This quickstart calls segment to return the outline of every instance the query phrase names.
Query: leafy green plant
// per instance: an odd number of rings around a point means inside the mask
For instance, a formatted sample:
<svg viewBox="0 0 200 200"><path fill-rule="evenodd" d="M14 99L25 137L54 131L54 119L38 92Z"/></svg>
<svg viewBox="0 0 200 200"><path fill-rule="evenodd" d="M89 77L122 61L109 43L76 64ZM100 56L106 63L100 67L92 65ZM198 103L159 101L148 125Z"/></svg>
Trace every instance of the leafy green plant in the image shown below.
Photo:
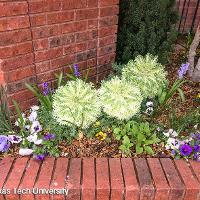
<svg viewBox="0 0 200 200"><path fill-rule="evenodd" d="M134 87L138 87L140 90L143 97L146 98L151 97L149 98L155 97L158 93L159 89L164 86L167 82L166 77L166 73L163 66L159 63L158 62L158 58L149 54L145 55L147 56L137 56L135 60L130 60L127 65L123 68L122 74L122 78L126 79L126 80L131 82Z"/></svg>
<svg viewBox="0 0 200 200"><path fill-rule="evenodd" d="M125 141L126 145L122 145L126 152L129 152L127 148L131 145L126 137L128 137L131 143L133 143L133 145L135 148L136 154L140 154L144 153L152 155L154 154L154 152L152 148L152 145L157 143L160 141L156 134L155 130L155 126L149 126L151 125L147 122L144 122L140 123L133 121L127 121L129 122L123 124L120 126L114 126L113 129L114 136L115 136L117 140L120 140L125 137Z"/></svg>
<svg viewBox="0 0 200 200"><path fill-rule="evenodd" d="M119 79L118 77L115 77L111 79L111 80L103 82L100 89L99 90L99 96L103 110L108 116L113 117L119 120L127 120L131 118L134 115L139 112L142 101L142 97L140 91L137 87L133 87L128 81Z"/></svg>
<svg viewBox="0 0 200 200"><path fill-rule="evenodd" d="M91 83L86 83L82 80L81 79L77 79L74 81L69 81L65 86L61 86L61 87L57 89L53 97L53 115L59 124L64 125L77 127L79 129L85 129L89 127L93 122L95 122L101 111L98 97L97 92L94 88L93 84Z"/></svg>
<svg viewBox="0 0 200 200"><path fill-rule="evenodd" d="M6 95L6 93L4 87L0 85L0 132L1 134L5 134L6 135L11 134L13 133L13 129L11 121L11 116L13 115L12 112L11 112L7 102L8 102Z"/></svg>
<svg viewBox="0 0 200 200"><path fill-rule="evenodd" d="M131 155L131 151L130 150L133 145L133 142L132 144L128 136L126 135L124 136L123 137L122 144L119 148L122 152L123 154L131 156L129 155Z"/></svg>

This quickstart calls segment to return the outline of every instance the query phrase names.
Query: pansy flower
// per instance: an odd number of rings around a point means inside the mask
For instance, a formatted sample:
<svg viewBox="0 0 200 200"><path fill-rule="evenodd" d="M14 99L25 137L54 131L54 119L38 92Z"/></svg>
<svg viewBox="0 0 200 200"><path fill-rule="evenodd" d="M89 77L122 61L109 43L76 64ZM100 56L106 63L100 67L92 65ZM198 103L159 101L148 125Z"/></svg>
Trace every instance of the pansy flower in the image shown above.
<svg viewBox="0 0 200 200"><path fill-rule="evenodd" d="M42 128L39 122L40 121L34 121L31 126L31 130L30 128L31 134L37 133L43 130L42 129Z"/></svg>
<svg viewBox="0 0 200 200"><path fill-rule="evenodd" d="M180 152L182 156L190 156L193 150L191 146L187 144L183 144L185 145L181 145L180 148Z"/></svg>
<svg viewBox="0 0 200 200"><path fill-rule="evenodd" d="M8 151L9 147L10 147L10 144L7 136L5 136L1 135L0 138L0 152L4 152Z"/></svg>
<svg viewBox="0 0 200 200"><path fill-rule="evenodd" d="M54 134L49 133L44 136L44 140L52 140L56 138L56 135Z"/></svg>
<svg viewBox="0 0 200 200"><path fill-rule="evenodd" d="M19 155L24 156L28 156L32 154L33 152L33 150L32 149L24 148L20 148L19 151Z"/></svg>
<svg viewBox="0 0 200 200"><path fill-rule="evenodd" d="M17 144L21 142L22 141L22 137L21 136L13 135L8 135L8 140L13 144Z"/></svg>

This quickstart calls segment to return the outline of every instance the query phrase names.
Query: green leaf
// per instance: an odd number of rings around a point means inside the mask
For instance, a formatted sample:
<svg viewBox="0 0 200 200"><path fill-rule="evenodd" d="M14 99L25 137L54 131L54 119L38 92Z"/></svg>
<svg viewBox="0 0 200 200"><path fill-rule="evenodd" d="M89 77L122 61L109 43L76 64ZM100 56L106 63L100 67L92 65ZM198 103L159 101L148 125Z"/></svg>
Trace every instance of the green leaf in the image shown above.
<svg viewBox="0 0 200 200"><path fill-rule="evenodd" d="M147 154L154 155L154 152L150 146L144 146L144 149Z"/></svg>
<svg viewBox="0 0 200 200"><path fill-rule="evenodd" d="M179 95L182 101L184 102L185 100L185 96L183 92L179 87L177 90L179 93Z"/></svg>
<svg viewBox="0 0 200 200"><path fill-rule="evenodd" d="M137 145L136 146L136 153L138 154L142 154L143 152L143 148L141 146Z"/></svg>

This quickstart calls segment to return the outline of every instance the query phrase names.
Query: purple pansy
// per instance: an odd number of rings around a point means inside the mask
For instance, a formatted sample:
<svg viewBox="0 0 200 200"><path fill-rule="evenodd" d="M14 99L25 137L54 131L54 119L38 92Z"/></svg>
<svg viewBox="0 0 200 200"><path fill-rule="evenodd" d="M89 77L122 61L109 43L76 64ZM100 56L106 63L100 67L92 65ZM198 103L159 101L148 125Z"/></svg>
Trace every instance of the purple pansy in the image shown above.
<svg viewBox="0 0 200 200"><path fill-rule="evenodd" d="M8 151L9 147L10 147L10 143L9 142L8 137L1 135L0 138L0 152L4 152Z"/></svg>
<svg viewBox="0 0 200 200"><path fill-rule="evenodd" d="M56 138L56 135L54 134L49 133L44 136L44 140L52 140Z"/></svg>
<svg viewBox="0 0 200 200"><path fill-rule="evenodd" d="M180 152L182 156L188 156L192 153L192 149L193 150L191 146L187 144L183 144L185 145L181 145L180 148Z"/></svg>
<svg viewBox="0 0 200 200"><path fill-rule="evenodd" d="M194 147L194 152L200 152L200 145L194 145L194 146L193 149Z"/></svg>
<svg viewBox="0 0 200 200"><path fill-rule="evenodd" d="M189 65L189 63L184 63L184 65L183 63L178 71L179 80L180 78L181 80L184 76L184 74L185 76L189 68L190 63Z"/></svg>
<svg viewBox="0 0 200 200"><path fill-rule="evenodd" d="M74 74L76 77L80 77L80 73L78 67L78 65L76 64L73 66L74 70Z"/></svg>
<svg viewBox="0 0 200 200"><path fill-rule="evenodd" d="M194 158L193 156L194 160L195 160L199 162L200 162L200 154L198 153L194 154Z"/></svg>
<svg viewBox="0 0 200 200"><path fill-rule="evenodd" d="M36 155L35 158L40 161L43 161L45 158L45 154L38 154L40 155Z"/></svg>
<svg viewBox="0 0 200 200"><path fill-rule="evenodd" d="M12 144L17 144L21 142L22 141L22 137L20 136L14 135L10 135L9 134L8 139Z"/></svg>

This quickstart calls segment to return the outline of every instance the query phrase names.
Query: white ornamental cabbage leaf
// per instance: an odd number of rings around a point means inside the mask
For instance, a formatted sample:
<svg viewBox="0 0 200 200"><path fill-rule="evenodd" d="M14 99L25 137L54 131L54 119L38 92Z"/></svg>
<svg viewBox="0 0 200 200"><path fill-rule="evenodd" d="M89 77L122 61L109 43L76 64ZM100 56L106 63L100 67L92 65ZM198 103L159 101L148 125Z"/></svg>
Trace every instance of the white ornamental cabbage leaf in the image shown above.
<svg viewBox="0 0 200 200"><path fill-rule="evenodd" d="M97 92L92 83L86 83L83 81L79 79L78 79L74 81L70 81L64 86L59 87L56 91L53 97L53 115L57 121L59 123L62 125L66 125L71 126L75 125L76 126L83 129L88 128L91 124L95 122L98 116L100 115L101 111L99 100Z"/></svg>
<svg viewBox="0 0 200 200"><path fill-rule="evenodd" d="M99 90L99 94L103 111L111 117L118 118L116 119L123 120L127 120L131 118L133 116L140 111L141 104L143 99L139 89L137 87L133 87L130 83L125 80L122 80L117 77L115 77L108 81L103 82L101 87Z"/></svg>
<svg viewBox="0 0 200 200"><path fill-rule="evenodd" d="M144 98L151 97L155 97L158 93L160 87L164 86L167 82L166 76L167 74L162 65L158 62L158 58L150 54L145 55L147 56L142 56L140 55L136 57L134 61L130 60L127 65L123 68L122 75L122 77L129 81L131 81L133 85L138 87L141 91L141 93Z"/></svg>

